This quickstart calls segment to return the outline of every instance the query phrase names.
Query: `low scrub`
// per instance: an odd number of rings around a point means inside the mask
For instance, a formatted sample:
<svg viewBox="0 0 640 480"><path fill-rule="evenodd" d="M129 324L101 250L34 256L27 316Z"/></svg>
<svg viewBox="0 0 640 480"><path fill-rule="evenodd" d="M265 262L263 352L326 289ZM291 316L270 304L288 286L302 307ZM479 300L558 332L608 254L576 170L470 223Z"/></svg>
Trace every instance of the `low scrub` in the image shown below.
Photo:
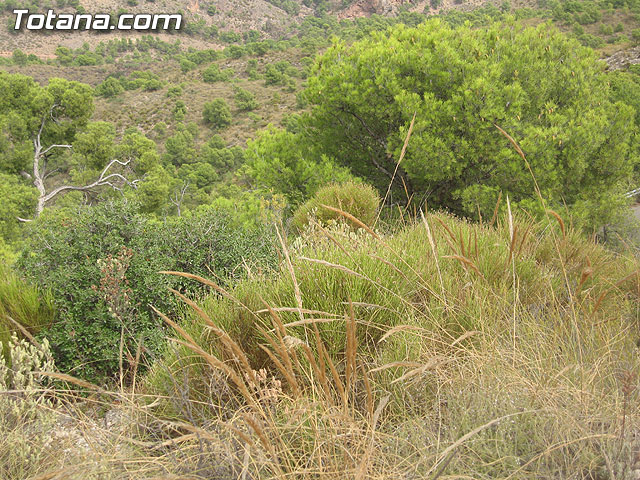
<svg viewBox="0 0 640 480"><path fill-rule="evenodd" d="M295 229L301 231L314 220L324 224L338 220L344 221L345 217L337 210L346 212L366 224L370 224L374 222L380 203L380 198L376 190L370 185L350 181L344 183L325 186L319 189L312 198L298 208L294 213L292 222ZM358 222L347 220L352 227L358 228Z"/></svg>
<svg viewBox="0 0 640 480"><path fill-rule="evenodd" d="M182 281L159 275L160 270L184 270L206 275L215 275L223 285L243 277L252 268L268 268L273 261L272 235L263 227L246 227L233 221L232 216L221 209L205 208L161 222L139 214L136 205L123 202L107 203L71 212L63 210L44 215L31 225L27 247L18 262L19 266L32 281L52 291L58 312L58 320L43 332L50 340L57 365L64 371L101 384L111 381L122 368L122 354L126 357L124 368L128 371L136 371L142 354L142 361L157 354L164 348L165 334L161 321L153 312L152 306L175 315L180 310L176 300L169 295L167 289L171 288L191 296L198 296L204 290L191 282Z"/></svg>
<svg viewBox="0 0 640 480"><path fill-rule="evenodd" d="M637 305L640 286L636 259L613 255L569 230L558 216L537 223L509 216L496 226L471 224L445 215L429 215L394 235L385 236L373 231L334 228L317 230L288 248L283 244L279 276L249 278L231 289L188 274L171 274L206 284L214 293L200 305L189 302L193 315L179 323L164 318L175 330L174 346L147 378L147 389L167 399L156 413L189 423L191 431L207 432L209 448L188 471L196 476L215 466L229 468L229 478L246 472L254 478L304 478L321 472L324 478L432 478L473 475L478 478L623 478L637 467L633 454L637 446L633 433L638 427ZM224 453L210 454L225 444Z"/></svg>

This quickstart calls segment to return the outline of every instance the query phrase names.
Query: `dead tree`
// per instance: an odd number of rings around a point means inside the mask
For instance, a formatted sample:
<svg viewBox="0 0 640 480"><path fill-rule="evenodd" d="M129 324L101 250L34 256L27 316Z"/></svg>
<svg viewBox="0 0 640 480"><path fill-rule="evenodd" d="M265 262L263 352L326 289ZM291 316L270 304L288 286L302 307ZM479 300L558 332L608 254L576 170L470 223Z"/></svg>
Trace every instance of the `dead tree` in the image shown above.
<svg viewBox="0 0 640 480"><path fill-rule="evenodd" d="M111 168L117 165L125 167L129 164L131 160L122 161L114 158L104 167L97 180L84 186L66 185L60 186L48 192L44 182L51 172L47 173L47 158L55 149L72 149L72 145L66 144L55 144L43 147L41 141L42 134L48 118L57 123L53 113L57 105L53 105L50 110L43 118L39 129L33 140L34 148L33 166L32 173L22 172L24 176L31 179L39 194L36 207L35 218L39 216L48 202L58 195L70 191L81 191L86 192L101 186L108 186L119 191L126 185L136 188L138 180L129 181L124 175L117 173L110 173ZM18 218L22 221L30 221L27 219Z"/></svg>

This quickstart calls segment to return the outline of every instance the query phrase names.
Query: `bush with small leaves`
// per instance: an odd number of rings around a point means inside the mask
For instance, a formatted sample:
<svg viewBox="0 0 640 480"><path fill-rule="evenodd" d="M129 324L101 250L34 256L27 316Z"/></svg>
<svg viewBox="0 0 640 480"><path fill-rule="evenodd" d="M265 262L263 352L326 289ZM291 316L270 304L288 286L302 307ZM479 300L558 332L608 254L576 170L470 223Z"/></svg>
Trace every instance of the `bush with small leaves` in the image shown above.
<svg viewBox="0 0 640 480"><path fill-rule="evenodd" d="M231 124L232 117L228 104L222 99L217 99L211 102L207 102L204 106L203 117L206 123L214 128L219 129L223 128Z"/></svg>
<svg viewBox="0 0 640 480"><path fill-rule="evenodd" d="M237 108L242 111L249 111L254 110L258 107L258 103L253 93L245 89L237 88L235 94L235 103Z"/></svg>
<svg viewBox="0 0 640 480"><path fill-rule="evenodd" d="M243 261L265 267L273 263L272 237L266 227L240 225L231 214L221 209L204 208L159 222L139 213L137 204L122 202L104 202L94 207L82 207L72 211L52 211L29 224L29 239L18 265L30 281L51 290L58 312L57 321L40 333L50 340L56 363L61 370L100 384L113 380L119 371L119 345L123 337L126 369L131 371L138 344L144 353L139 368L164 348L166 335L162 321L153 311L152 306L170 316L177 316L180 310L175 297L167 294L167 288L171 287L187 295L201 294L204 288L195 282L177 277L158 274L163 270L182 271L207 276L214 275L224 284L244 275Z"/></svg>
<svg viewBox="0 0 640 480"><path fill-rule="evenodd" d="M227 68L228 69L221 70L218 64L213 63L203 71L203 81L207 83L223 82L227 82L230 80L234 73L233 69Z"/></svg>
<svg viewBox="0 0 640 480"><path fill-rule="evenodd" d="M113 77L108 77L105 81L98 85L95 90L96 95L106 98L110 98L118 95L125 90L120 81Z"/></svg>

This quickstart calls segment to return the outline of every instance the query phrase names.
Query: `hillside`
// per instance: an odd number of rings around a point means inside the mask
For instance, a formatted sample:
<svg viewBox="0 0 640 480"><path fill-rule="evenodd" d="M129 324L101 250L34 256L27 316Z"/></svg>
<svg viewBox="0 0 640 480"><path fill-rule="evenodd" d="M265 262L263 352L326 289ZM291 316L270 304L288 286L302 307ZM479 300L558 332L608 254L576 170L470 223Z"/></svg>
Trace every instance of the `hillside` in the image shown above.
<svg viewBox="0 0 640 480"><path fill-rule="evenodd" d="M359 0L351 2L335 1L313 3L308 1L288 0L284 2L261 0L242 0L198 1L165 0L161 2L114 0L78 0L78 8L88 13L99 13L123 11L129 13L183 13L185 22L195 28L188 27L174 34L158 34L163 41L172 42L179 38L183 47L202 48L222 48L225 44L209 32L197 33L203 29L214 27L215 31L242 33L254 30L266 38L288 37L304 18L315 16L319 8L339 19L352 19L374 15L394 16L401 10L423 13L441 13L451 10L467 10L486 5L500 5L499 0L477 0L460 2L455 0L442 0L437 8L432 8L427 0L412 2L401 0ZM34 54L43 59L54 58L57 45L76 49L87 43L93 48L101 41L124 38L133 39L141 37L142 33L110 32L106 34L89 34L85 32L15 33L8 29L0 29L0 56L10 56L15 49L20 49L27 54ZM7 26L14 15L5 9L0 16L0 22ZM514 7L532 6L536 0L519 0L512 3ZM61 12L73 12L75 8L66 7L55 10ZM36 12L42 8L31 8Z"/></svg>
<svg viewBox="0 0 640 480"><path fill-rule="evenodd" d="M29 8L76 12L184 13L187 22L180 31L156 34L11 32L13 0L0 1L0 158L0 480L289 480L502 479L632 480L640 478L640 221L628 192L640 185L640 0L187 0L30 0Z"/></svg>
<svg viewBox="0 0 640 480"><path fill-rule="evenodd" d="M470 224L446 215L431 213L393 234L350 233L339 227L309 233L281 252L283 261L274 273L253 275L227 290L204 278L212 293L196 304L190 301L186 318L165 317L172 347L142 380L130 390L106 390L69 377L58 377L92 392L88 398L75 400L60 387L46 389L47 397L29 392L19 411L35 412L29 425L9 413L0 421L0 452L9 460L0 463L5 478L42 478L59 472L68 480L186 478L190 480L250 478L280 479L298 478L367 479L479 477L484 478L634 478L640 469L637 457L639 418L637 395L638 288L637 259L613 255L550 218L540 224L507 216L492 224ZM27 449L37 457L7 455ZM28 435L29 428L41 428L44 435ZM35 367L47 366L37 358ZM199 285L198 278L184 280Z"/></svg>

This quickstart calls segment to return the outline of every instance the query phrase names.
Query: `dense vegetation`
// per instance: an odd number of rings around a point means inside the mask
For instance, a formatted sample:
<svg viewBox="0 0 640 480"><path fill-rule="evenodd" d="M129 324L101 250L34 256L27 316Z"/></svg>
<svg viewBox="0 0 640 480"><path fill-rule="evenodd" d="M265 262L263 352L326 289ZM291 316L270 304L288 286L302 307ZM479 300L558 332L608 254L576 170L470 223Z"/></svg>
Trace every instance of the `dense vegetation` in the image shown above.
<svg viewBox="0 0 640 480"><path fill-rule="evenodd" d="M361 7L352 2L274 0L267 3L291 16L291 22L239 31L232 14L205 0L189 6L188 29L162 37L90 38L80 47L58 46L50 59L19 48L0 60L0 341L0 478L39 478L559 478L625 479L637 474L639 286L637 253L640 236L625 193L640 185L640 69L634 56L610 69L599 57L640 44L640 0L541 0L516 9L507 2L470 9L463 0L392 6L391 14L341 20ZM73 433L57 434L61 410L69 411ZM55 8L84 11L78 2L60 1ZM10 11L16 2L0 1L0 10ZM11 32L11 42L28 38ZM34 0L33 9L49 7Z"/></svg>
<svg viewBox="0 0 640 480"><path fill-rule="evenodd" d="M319 59L305 94L314 106L307 122L312 130L311 141L322 146L324 151L382 188L390 181L414 116L411 138L396 177L409 195L466 216L490 216L500 193L531 209L537 201L536 188L554 209L568 203L575 219L582 217L593 227L608 222L621 193L616 187L630 182L638 157L632 108L620 102L614 104L607 77L591 51L545 27L522 29L515 23L478 30L466 27L452 29L435 20L414 29L401 27L350 46L338 42ZM501 128L515 138L528 157L527 165L500 132Z"/></svg>

